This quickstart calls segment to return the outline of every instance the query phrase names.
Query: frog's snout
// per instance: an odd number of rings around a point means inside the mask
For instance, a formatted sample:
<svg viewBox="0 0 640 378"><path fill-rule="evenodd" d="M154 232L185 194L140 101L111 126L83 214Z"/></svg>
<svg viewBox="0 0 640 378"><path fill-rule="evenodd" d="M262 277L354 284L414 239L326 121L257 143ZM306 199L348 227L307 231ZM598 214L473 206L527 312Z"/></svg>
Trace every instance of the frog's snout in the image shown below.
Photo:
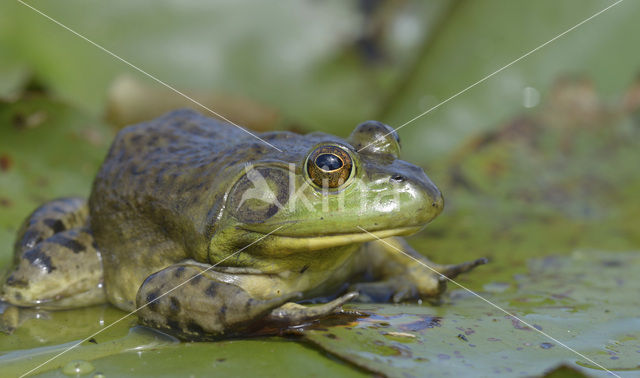
<svg viewBox="0 0 640 378"><path fill-rule="evenodd" d="M413 192L415 196L421 198L422 204L422 208L425 208L430 215L430 219L434 218L441 213L444 208L444 198L442 194L435 184L422 172L422 174L413 176L413 179L401 174L393 174L388 181L397 186L404 186L404 191ZM419 192L422 195L418 195Z"/></svg>
<svg viewBox="0 0 640 378"><path fill-rule="evenodd" d="M444 207L444 198L442 194L436 186L432 182L428 181L424 187L425 192L427 196L428 206L430 206L430 211L427 212L431 214L431 219L436 217L443 211Z"/></svg>
<svg viewBox="0 0 640 378"><path fill-rule="evenodd" d="M432 196L433 200L431 206L436 210L438 215L444 208L444 197L436 187L437 194L436 196Z"/></svg>

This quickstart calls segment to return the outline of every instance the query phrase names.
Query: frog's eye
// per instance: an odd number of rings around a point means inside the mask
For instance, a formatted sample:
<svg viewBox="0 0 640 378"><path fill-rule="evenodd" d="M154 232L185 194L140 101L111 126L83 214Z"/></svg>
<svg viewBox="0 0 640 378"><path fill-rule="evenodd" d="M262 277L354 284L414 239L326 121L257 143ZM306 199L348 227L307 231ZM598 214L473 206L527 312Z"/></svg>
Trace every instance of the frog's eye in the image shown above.
<svg viewBox="0 0 640 378"><path fill-rule="evenodd" d="M388 154L398 159L400 151L400 140L398 134L392 127L377 121L366 121L357 126L350 136L349 141L356 149L360 153Z"/></svg>
<svg viewBox="0 0 640 378"><path fill-rule="evenodd" d="M328 145L316 148L308 157L306 167L309 177L313 183L319 187L332 189L337 188L344 184L351 175L353 167L352 159L347 151L337 146Z"/></svg>

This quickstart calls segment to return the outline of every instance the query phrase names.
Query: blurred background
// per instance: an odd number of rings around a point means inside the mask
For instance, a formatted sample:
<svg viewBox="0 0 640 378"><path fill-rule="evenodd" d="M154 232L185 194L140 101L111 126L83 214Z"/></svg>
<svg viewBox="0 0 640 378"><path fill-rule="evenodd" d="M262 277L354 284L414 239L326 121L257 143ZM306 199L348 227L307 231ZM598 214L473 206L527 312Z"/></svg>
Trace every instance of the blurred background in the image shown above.
<svg viewBox="0 0 640 378"><path fill-rule="evenodd" d="M320 0L264 2L243 0L130 1L40 0L27 3L97 44L239 124L258 130L322 131L346 137L358 123L373 118L397 127L614 3L607 0L469 0L427 1L395 0ZM512 300L523 295L518 276L532 273L531 262L559 255L574 259L576 251L591 251L575 275L595 279L589 271L604 261L625 261L624 265L640 267L636 254L619 254L640 249L640 109L640 2L626 0L401 129L402 158L422 166L446 196L446 211L431 225L409 242L436 261L449 263L486 256L493 262L460 280L467 286L508 302L515 311L530 311L571 325L576 319ZM213 115L17 1L0 3L0 265L9 264L14 235L24 217L42 202L60 196L87 195L94 175L117 129L180 107L192 107L209 116ZM632 301L616 283L602 285L603 295L585 296L584 314L610 304L618 316L639 322L632 309L638 305L637 293ZM59 339L40 336L41 340L22 339L31 347L60 344ZM319 356L298 357L332 373L336 362L318 362ZM556 293L540 292L541 301L562 301ZM354 362L325 344L315 343L342 359ZM582 344L607 349L592 338ZM539 364L528 373L541 373L545 364ZM604 301L603 297L620 299L615 305ZM367 370L394 375L380 367ZM575 277L559 272L555 279ZM604 325L621 319L602 318ZM7 340L4 351L16 346ZM580 287L601 286L591 282Z"/></svg>

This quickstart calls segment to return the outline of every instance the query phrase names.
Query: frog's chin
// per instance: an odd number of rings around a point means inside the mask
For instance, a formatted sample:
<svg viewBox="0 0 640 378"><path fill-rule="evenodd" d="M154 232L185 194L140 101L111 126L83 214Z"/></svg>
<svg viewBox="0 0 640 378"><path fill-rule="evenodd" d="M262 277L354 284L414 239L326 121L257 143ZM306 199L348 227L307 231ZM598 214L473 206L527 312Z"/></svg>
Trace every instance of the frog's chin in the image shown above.
<svg viewBox="0 0 640 378"><path fill-rule="evenodd" d="M266 238L271 243L280 248L315 250L325 249L339 246L363 243L379 239L383 239L395 236L404 236L414 234L422 229L425 225L420 225L378 230L365 230L363 227L362 232L328 234L315 236L305 235L288 235L285 231L268 234Z"/></svg>

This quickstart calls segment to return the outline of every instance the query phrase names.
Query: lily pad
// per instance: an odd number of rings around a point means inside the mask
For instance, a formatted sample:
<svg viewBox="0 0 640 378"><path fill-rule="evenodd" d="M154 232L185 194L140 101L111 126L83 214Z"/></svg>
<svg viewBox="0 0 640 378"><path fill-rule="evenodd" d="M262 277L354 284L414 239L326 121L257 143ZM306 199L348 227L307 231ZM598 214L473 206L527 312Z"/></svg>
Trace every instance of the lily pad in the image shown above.
<svg viewBox="0 0 640 378"><path fill-rule="evenodd" d="M640 253L576 252L569 256L559 256L533 260L528 274L517 278L517 288L504 293L481 292L482 296L517 317L513 318L463 290L454 290L441 306L434 307L411 304L358 306L357 310L370 312L370 316L348 325L324 328L320 325L304 332L304 339L334 355L372 372L395 377L428 376L446 377L499 376L510 377L539 375L561 364L565 364L592 376L609 376L607 372L569 349L574 349L601 365L623 376L625 372L636 376L640 370L640 318L638 314L640 282L633 277L640 266ZM562 342L566 347L537 331L542 331Z"/></svg>

